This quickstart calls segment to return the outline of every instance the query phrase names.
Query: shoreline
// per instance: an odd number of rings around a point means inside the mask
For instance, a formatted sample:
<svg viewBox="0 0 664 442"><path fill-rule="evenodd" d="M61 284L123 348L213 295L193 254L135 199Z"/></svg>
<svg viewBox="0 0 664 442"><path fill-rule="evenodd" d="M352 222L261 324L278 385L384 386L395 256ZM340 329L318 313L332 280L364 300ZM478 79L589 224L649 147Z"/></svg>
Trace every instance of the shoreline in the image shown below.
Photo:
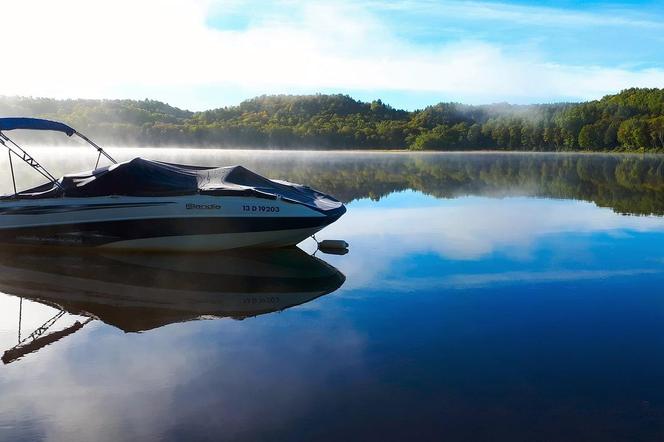
<svg viewBox="0 0 664 442"><path fill-rule="evenodd" d="M127 150L164 150L217 151L256 153L264 152L277 153L281 152L288 153L319 154L401 154L424 155L444 154L449 155L480 155L484 154L495 155L499 154L512 155L526 154L531 155L599 155L654 155L659 156L664 155L663 151L628 151L624 150L594 151L577 150L565 151L552 151L538 150L532 151L510 150L420 150L398 149L352 149L280 148L220 147L211 147L163 146L149 146L105 145L104 149ZM37 149L87 150L87 146L59 145L37 145L30 148Z"/></svg>

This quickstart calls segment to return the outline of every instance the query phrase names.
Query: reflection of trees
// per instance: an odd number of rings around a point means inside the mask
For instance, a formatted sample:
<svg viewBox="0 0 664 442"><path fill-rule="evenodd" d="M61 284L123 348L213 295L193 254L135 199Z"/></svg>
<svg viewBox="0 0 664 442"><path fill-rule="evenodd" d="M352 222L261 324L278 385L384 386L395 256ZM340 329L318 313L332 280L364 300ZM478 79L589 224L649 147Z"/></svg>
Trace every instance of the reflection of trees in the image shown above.
<svg viewBox="0 0 664 442"><path fill-rule="evenodd" d="M628 214L653 214L664 215L664 158L651 156L535 155L497 154L493 155L424 155L341 156L336 158L332 156L314 157L301 164L292 164L285 159L272 161L267 168L264 160L252 164L250 160L247 165L269 176L307 184L336 196L346 202L361 198L378 199L393 192L410 189L420 191L438 198L448 198L466 195L506 196L521 195L591 201L602 207L609 207L618 212Z"/></svg>

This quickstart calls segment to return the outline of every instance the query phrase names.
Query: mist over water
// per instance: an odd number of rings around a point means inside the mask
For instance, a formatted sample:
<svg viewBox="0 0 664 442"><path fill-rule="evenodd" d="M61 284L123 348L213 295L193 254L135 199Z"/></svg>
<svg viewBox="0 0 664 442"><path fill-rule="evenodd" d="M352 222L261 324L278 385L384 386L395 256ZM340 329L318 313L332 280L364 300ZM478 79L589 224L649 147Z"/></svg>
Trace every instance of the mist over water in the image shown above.
<svg viewBox="0 0 664 442"><path fill-rule="evenodd" d="M549 440L660 440L664 435L664 301L664 156L549 154L444 154L136 149L108 149L119 161L139 156L171 162L215 166L239 164L270 177L309 185L346 201L349 212L318 235L318 239L344 239L351 244L347 256L316 254L313 239L302 242L298 249L203 255L82 255L75 253L0 253L0 353L7 362L0 363L0 440L217 440L355 440L533 440L546 433ZM55 175L89 169L97 159L94 150L40 148L30 152ZM19 307L23 337L63 310L52 330L66 331L89 318L94 320L73 333L23 355L4 353L18 343ZM19 169L20 189L42 183L34 173ZM4 173L0 185L9 191L11 184Z"/></svg>
<svg viewBox="0 0 664 442"><path fill-rule="evenodd" d="M140 157L174 163L207 166L242 165L270 178L302 183L334 195L345 202L368 197L374 199L402 190L415 190L438 197L450 198L469 195L478 195L498 197L520 195L583 200L624 213L639 214L664 214L664 155L621 155L554 153L431 153L344 151L270 151L213 149L109 148L109 152L120 162ZM33 156L56 177L94 168L98 155L93 149L42 147L29 150ZM20 191L43 183L44 179L26 165L14 158L17 187ZM0 193L12 193L11 177L7 172L0 180ZM0 170L9 171L6 157L0 156ZM109 165L102 160L100 167Z"/></svg>

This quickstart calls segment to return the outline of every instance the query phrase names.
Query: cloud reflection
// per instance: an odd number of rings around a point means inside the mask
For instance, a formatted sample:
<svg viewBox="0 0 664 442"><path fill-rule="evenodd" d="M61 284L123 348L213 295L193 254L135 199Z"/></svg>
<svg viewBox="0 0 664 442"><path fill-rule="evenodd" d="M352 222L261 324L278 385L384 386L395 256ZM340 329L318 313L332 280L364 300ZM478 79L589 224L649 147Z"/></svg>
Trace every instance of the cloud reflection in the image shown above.
<svg viewBox="0 0 664 442"><path fill-rule="evenodd" d="M296 307L283 312L236 321L201 321L169 325L143 333L127 334L97 322L76 335L14 365L0 367L0 416L9 435L29 433L46 440L115 440L202 438L220 435L227 439L278 439L281 430L306 434L307 423L348 416L371 401L378 414L400 409L385 396L371 391L402 391L419 418L428 410L415 406L430 393L433 407L474 395L488 372L500 377L502 372L482 358L502 349L490 341L496 330L486 324L513 314L531 322L530 312L519 313L518 304L492 304L501 314L495 315L482 304L459 318L453 304L435 304L430 298L445 299L445 289L475 289L523 283L553 283L651 275L659 272L660 257L625 248L638 236L664 232L664 219L652 217L628 217L582 202L517 198L461 198L454 200L438 200L421 195L417 208L398 205L391 196L369 206L352 205L347 215L321 234L326 238L344 238L352 244L349 255L324 258L348 276L340 295L320 299L323 308ZM581 240L601 235L631 239L610 244L621 261L613 262L604 255L597 265L585 268L576 261L558 262L554 253L589 254L588 263L603 250ZM351 297L368 297L407 290L415 292L424 305L403 301L359 302ZM482 331L479 340L490 344L473 347L465 326ZM439 389L423 394L413 388L422 379ZM474 423L483 404L474 401L469 413ZM516 357L499 366L518 367L523 361ZM346 414L324 414L330 409L344 405ZM512 385L509 378L495 378L493 385ZM545 266L537 260L543 248L548 253ZM500 400L495 415L505 417ZM457 351L467 344L476 352ZM435 345L449 336L449 345ZM376 404L375 398L387 399L386 404ZM481 374L473 378L475 368L482 367ZM519 376L517 388L522 388L524 376ZM451 365L436 359L442 354ZM532 295L523 293L518 303ZM432 346L430 359L425 347ZM547 303L541 311L552 311Z"/></svg>
<svg viewBox="0 0 664 442"><path fill-rule="evenodd" d="M322 232L321 237L346 239L351 245L351 253L337 264L348 277L347 288L356 288L375 283L376 277L387 275L395 262L405 256L417 254L434 254L445 260L462 261L480 261L497 254L519 262L527 262L534 259L533 253L543 240L560 235L593 235L601 233L617 237L640 232L664 232L664 218L651 216L644 217L624 216L587 202L528 198L503 198L467 197L450 200L437 200L413 192L413 198L427 198L429 205L422 207L395 207L392 201L405 201L397 195L391 195L368 207L353 207L352 203L346 216ZM571 241L557 245L558 251L580 245ZM581 247L575 254L584 253ZM363 253L352 253L359 248Z"/></svg>
<svg viewBox="0 0 664 442"><path fill-rule="evenodd" d="M363 370L363 350L366 340L335 309L325 312L298 311L296 306L293 311L238 321L203 321L167 326L142 334L127 334L96 322L78 333L15 364L1 366L0 389L3 393L0 403L0 416L4 422L16 422L19 426L6 428L8 436L20 436L32 432L49 441L80 440L113 441L134 440L158 440L178 434L185 428L188 436L195 439L205 438L207 434L223 434L230 439L249 434L260 435L277 429L316 406L317 396L345 370ZM269 401L255 401L267 393Z"/></svg>

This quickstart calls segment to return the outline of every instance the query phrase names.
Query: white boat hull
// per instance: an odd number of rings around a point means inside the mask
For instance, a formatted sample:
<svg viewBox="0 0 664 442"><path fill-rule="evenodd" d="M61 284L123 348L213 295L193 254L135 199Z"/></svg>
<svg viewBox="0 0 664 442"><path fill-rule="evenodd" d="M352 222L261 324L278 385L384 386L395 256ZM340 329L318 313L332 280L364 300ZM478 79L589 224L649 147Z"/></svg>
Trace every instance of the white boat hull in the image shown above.
<svg viewBox="0 0 664 442"><path fill-rule="evenodd" d="M13 244L97 247L108 249L176 251L209 251L251 247L280 247L294 245L314 234L346 212L344 207L331 211L317 210L307 206L281 199L232 196L187 195L170 197L137 197L117 196L86 198L69 198L5 200L0 201L0 242Z"/></svg>

